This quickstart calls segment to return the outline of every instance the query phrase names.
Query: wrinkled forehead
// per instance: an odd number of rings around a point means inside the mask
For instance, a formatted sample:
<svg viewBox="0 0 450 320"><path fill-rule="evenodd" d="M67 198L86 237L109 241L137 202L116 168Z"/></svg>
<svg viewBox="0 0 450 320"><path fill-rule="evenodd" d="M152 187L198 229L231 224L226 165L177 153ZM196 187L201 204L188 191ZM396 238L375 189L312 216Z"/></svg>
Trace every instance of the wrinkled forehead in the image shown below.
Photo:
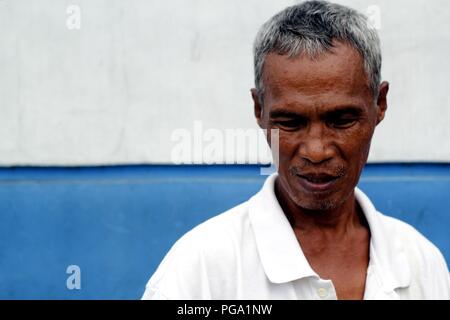
<svg viewBox="0 0 450 320"><path fill-rule="evenodd" d="M265 99L279 99L288 96L296 95L298 98L319 97L338 98L351 97L365 99L371 97L371 93L368 79L364 67L363 59L357 51L348 45L336 41L331 51L322 53L314 57L311 57L304 54L294 57L273 53L269 53L266 57L264 64L263 75Z"/></svg>

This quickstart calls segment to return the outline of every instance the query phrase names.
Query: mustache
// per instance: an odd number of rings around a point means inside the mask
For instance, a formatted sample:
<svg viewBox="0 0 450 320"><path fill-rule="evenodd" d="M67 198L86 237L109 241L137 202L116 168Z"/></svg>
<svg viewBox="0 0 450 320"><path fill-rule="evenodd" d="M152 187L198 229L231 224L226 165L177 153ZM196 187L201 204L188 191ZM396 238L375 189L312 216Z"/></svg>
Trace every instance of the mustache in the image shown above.
<svg viewBox="0 0 450 320"><path fill-rule="evenodd" d="M327 167L321 168L313 167L309 165L306 165L302 166L290 166L288 170L289 174L293 176L301 175L306 173L317 172L325 173L334 177L338 178L342 177L346 175L347 171L345 167L341 165L331 168L325 168Z"/></svg>

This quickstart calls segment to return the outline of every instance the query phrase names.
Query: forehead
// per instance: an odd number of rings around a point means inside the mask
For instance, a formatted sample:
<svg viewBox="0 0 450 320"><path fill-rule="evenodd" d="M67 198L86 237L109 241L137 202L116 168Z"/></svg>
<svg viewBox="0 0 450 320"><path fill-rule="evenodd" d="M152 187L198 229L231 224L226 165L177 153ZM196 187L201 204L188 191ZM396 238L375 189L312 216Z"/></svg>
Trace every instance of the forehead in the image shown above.
<svg viewBox="0 0 450 320"><path fill-rule="evenodd" d="M265 102L269 104L279 102L285 104L318 105L357 104L367 104L371 99L371 94L361 55L350 46L339 42L335 42L332 51L321 54L314 58L303 55L292 57L271 53L267 55L264 66L263 76L265 91Z"/></svg>

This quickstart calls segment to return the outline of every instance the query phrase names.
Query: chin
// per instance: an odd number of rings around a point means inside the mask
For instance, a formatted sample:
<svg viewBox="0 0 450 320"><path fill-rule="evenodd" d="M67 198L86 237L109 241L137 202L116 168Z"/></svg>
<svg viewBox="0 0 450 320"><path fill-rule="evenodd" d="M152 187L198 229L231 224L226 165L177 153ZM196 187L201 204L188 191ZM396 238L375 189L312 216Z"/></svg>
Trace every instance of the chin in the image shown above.
<svg viewBox="0 0 450 320"><path fill-rule="evenodd" d="M332 210L338 207L342 204L343 201L339 201L332 199L327 198L323 199L318 198L316 199L308 199L304 198L298 199L299 198L295 198L293 199L297 206L304 209L315 211L315 210L319 211Z"/></svg>
<svg viewBox="0 0 450 320"><path fill-rule="evenodd" d="M350 194L344 194L343 190L330 190L329 192L319 193L315 193L305 192L299 185L299 188L294 187L290 187L289 196L298 207L305 209L314 211L315 210L320 211L331 210L335 209L339 207L343 204Z"/></svg>

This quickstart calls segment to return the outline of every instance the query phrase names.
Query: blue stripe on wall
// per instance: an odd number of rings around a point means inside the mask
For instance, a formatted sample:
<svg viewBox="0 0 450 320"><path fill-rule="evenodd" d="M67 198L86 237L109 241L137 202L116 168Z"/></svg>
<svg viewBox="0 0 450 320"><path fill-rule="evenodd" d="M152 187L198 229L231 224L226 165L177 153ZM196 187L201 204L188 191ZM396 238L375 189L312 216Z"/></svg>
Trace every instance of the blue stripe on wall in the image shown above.
<svg viewBox="0 0 450 320"><path fill-rule="evenodd" d="M0 299L140 299L146 282L174 241L197 224L247 199L259 189L266 177L259 175L259 166L116 166L112 167L44 168L0 168ZM366 166L359 185L371 198L380 211L399 218L415 226L441 249L448 262L450 258L450 242L447 229L450 224L450 164L371 164ZM77 264L81 269L81 290L68 290L66 286L66 267Z"/></svg>

